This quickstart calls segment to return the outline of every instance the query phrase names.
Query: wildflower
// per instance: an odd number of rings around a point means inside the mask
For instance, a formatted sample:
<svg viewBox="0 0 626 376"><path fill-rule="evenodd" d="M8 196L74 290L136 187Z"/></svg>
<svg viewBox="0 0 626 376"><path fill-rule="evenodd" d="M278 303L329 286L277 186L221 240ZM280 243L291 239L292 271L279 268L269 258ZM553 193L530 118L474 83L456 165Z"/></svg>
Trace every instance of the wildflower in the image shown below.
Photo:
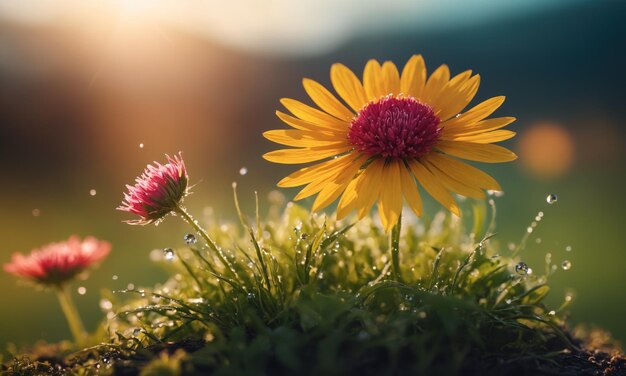
<svg viewBox="0 0 626 376"><path fill-rule="evenodd" d="M111 247L110 243L92 237L88 237L81 241L78 236L71 236L67 241L52 243L34 250L28 255L17 253L13 254L11 262L4 265L4 271L46 285L61 285L87 269L91 266L101 261L109 254Z"/></svg>
<svg viewBox="0 0 626 376"><path fill-rule="evenodd" d="M127 185L128 192L124 194L124 200L121 205L116 209L135 214L141 217L141 219L127 222L131 224L139 224L143 225L153 223L161 219L169 213L176 210L180 205L182 201L188 193L188 177L182 156L180 153L174 157L166 156L169 162L163 165L155 161L153 165L148 165L141 176L137 178L134 186Z"/></svg>
<svg viewBox="0 0 626 376"><path fill-rule="evenodd" d="M53 287L77 344L82 346L86 336L86 332L79 314L73 302L66 285L72 279L78 274L102 260L110 253L111 247L110 243L92 237L88 237L81 241L78 236L71 236L67 241L48 244L39 249L35 249L27 256L17 253L12 256L12 261L4 265L4 271L20 277L27 278L40 284Z"/></svg>
<svg viewBox="0 0 626 376"><path fill-rule="evenodd" d="M513 137L516 133L500 129L516 119L508 117L486 119L505 101L502 96L489 99L460 114L474 97L479 86L480 77L469 70L451 78L447 65L440 66L428 78L423 58L417 55L409 60L401 74L393 63L388 61L381 65L372 59L365 66L362 83L351 70L341 64L333 64L330 76L332 85L345 104L319 83L309 79L302 80L305 90L319 109L291 99L281 99L282 103L294 116L278 111L276 116L295 129L264 132L266 139L294 148L273 151L263 155L268 161L285 164L319 163L300 169L278 182L281 187L306 186L295 196L297 200L317 194L313 207L314 212L339 199L336 216L342 218L355 209L362 219L377 202L379 215L387 232L392 228L400 216L404 199L418 216L422 214L422 203L417 182L435 199L457 216L460 211L451 192L474 198L484 198L484 190L502 190L491 176L456 158L489 163L513 161L517 156L506 148L491 144Z"/></svg>

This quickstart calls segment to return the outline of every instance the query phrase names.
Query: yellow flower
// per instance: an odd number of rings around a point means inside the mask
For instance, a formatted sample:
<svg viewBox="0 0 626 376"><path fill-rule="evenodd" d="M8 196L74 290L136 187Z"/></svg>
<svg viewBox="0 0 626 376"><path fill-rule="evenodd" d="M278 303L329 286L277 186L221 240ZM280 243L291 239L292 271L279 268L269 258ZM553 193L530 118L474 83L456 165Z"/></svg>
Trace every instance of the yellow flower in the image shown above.
<svg viewBox="0 0 626 376"><path fill-rule="evenodd" d="M413 55L400 74L394 63L371 60L365 66L362 81L343 64L333 64L330 74L331 82L342 102L322 85L310 79L303 79L303 87L319 109L292 99L281 99L282 103L293 115L277 111L277 116L294 129L266 131L263 135L271 141L294 148L273 151L263 155L266 160L282 164L318 163L298 170L280 181L277 186L292 187L307 185L295 196L297 200L316 194L313 212L325 207L340 197L336 213L339 220L355 209L361 219L376 202L384 230L389 231L396 223L402 211L403 199L418 216L422 214L422 204L417 183L436 200L458 216L460 211L451 192L474 198L483 198L486 190L501 190L499 184L488 174L456 158L489 163L513 161L517 156L508 149L491 144L514 137L514 132L500 129L514 121L513 117L487 118L505 101L503 96L491 98L462 113L479 89L480 77L469 70L450 78L449 66L441 65L428 78L422 55Z"/></svg>

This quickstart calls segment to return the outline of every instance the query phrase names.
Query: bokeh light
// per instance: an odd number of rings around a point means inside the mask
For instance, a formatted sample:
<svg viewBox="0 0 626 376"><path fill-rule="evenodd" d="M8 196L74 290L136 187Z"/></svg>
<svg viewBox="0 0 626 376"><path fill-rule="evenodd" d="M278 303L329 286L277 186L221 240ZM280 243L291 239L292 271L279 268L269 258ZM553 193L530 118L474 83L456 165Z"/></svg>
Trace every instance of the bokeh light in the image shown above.
<svg viewBox="0 0 626 376"><path fill-rule="evenodd" d="M524 128L519 137L519 158L521 163L529 173L540 178L559 178L569 171L574 162L575 152L575 147L573 138L566 128L559 124L554 122L541 122L530 125Z"/></svg>

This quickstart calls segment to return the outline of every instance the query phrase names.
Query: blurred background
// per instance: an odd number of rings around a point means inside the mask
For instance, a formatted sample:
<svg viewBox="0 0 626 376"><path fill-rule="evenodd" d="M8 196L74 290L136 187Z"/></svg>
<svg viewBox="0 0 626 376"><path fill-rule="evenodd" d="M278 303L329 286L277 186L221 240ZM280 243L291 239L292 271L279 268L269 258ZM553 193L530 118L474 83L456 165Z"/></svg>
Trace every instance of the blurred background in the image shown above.
<svg viewBox="0 0 626 376"><path fill-rule="evenodd" d="M26 252L45 243L66 239L70 234L91 235L113 242L113 252L89 280L77 282L72 288L86 287L86 294L74 296L90 330L104 317L98 306L101 289L120 289L130 283L147 286L163 280L166 274L148 259L151 249L182 246L186 230L181 221L169 220L159 226L131 227L120 221L131 218L116 210L125 187L153 160L163 161L165 153L183 151L195 190L186 203L199 216L210 206L221 220L235 219L230 186L235 179L240 183L240 195L249 210L257 189L263 202L278 180L294 167L271 165L260 156L274 147L261 136L262 131L285 127L274 115L282 96L308 101L300 82L304 76L329 84L329 66L341 61L360 75L367 59L393 60L401 67L412 54L423 53L429 71L446 62L454 74L470 68L481 74L482 82L476 101L503 94L508 99L496 115L518 117L512 127L519 135L506 144L521 156L515 163L480 166L500 180L506 195L498 199L498 239L503 243L518 242L539 210L546 214L530 238L522 258L537 272L543 269L545 253L551 252L554 262L571 261L572 269L554 274L550 299L556 307L567 291L575 292L571 321L596 324L609 330L619 339L626 341L625 210L626 26L626 1L536 0L392 0L381 2L362 0L252 0L244 1L108 0L104 1L0 0L0 166L4 174L0 186L0 263L7 262L14 251ZM29 344L40 338L53 342L70 336L54 295L31 289L5 273L0 273L0 343ZM558 194L558 203L547 205L546 195ZM296 191L284 191L290 198Z"/></svg>

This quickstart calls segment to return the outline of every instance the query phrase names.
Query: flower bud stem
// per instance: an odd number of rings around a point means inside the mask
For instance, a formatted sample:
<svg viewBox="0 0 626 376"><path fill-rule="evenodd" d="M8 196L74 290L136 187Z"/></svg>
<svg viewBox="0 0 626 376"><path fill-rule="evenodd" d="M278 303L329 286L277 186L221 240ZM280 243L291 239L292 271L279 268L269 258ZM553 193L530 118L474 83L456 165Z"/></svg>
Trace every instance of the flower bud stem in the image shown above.
<svg viewBox="0 0 626 376"><path fill-rule="evenodd" d="M183 206L178 206L174 211L182 217L184 221L188 223L203 238L207 244L215 253L220 260L224 265L225 270L230 270L228 263L215 243L204 229L198 225L196 221L192 217Z"/></svg>
<svg viewBox="0 0 626 376"><path fill-rule="evenodd" d="M55 289L60 304L68 323L76 344L81 347L83 346L86 338L86 332L79 314L68 290L65 286L59 284Z"/></svg>

